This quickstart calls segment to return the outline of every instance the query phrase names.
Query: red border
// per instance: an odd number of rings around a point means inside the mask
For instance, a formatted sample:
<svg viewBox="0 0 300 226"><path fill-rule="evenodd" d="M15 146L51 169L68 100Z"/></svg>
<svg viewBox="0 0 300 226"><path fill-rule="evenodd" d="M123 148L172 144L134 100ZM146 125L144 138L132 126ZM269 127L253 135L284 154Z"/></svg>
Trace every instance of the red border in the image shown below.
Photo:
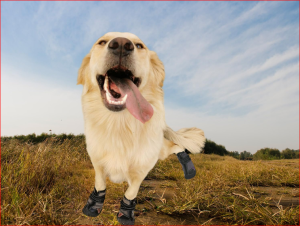
<svg viewBox="0 0 300 226"><path fill-rule="evenodd" d="M1 124L1 98L2 100L1 92L2 94L1 89L1 67L2 63L1 58L1 0L0 2L0 176L2 179L1 174L2 170L1 165L1 127L2 129ZM2 188L1 181L0 182L0 202L2 203L1 196L2 198L1 192ZM2 205L0 207L0 213L2 213ZM0 219L0 225L1 223L1 217Z"/></svg>
<svg viewBox="0 0 300 226"><path fill-rule="evenodd" d="M290 1L299 2L300 0L143 0L141 1L149 2L153 1L158 2L163 1L163 2L167 1L178 2L176 1L185 2L197 2L201 1L214 2L227 2L236 1L243 2L241 1L248 2L263 2L261 1L268 2L272 2L276 1L285 2ZM32 2L36 2L36 1L40 2L45 1L72 1L70 2L79 1L91 1L93 2L98 1L103 1L101 0L29 0ZM139 0L103 0L106 1L114 1L112 2L118 1L135 2L142 2ZM12 0L15 1L30 1L28 0ZM13 1L11 0L0 0L0 2L3 1Z"/></svg>
<svg viewBox="0 0 300 226"><path fill-rule="evenodd" d="M0 161L1 159L1 114L1 98L2 100L1 93L1 2L4 1L12 1L10 0L0 0ZM263 1L284 1L282 0L226 0L229 1L245 1L249 2L256 1L256 2ZM225 0L206 0L207 1L212 1L216 2L223 1ZM299 65L299 88L300 86L300 63ZM83 1L81 0L60 0L63 1ZM299 39L299 58L300 56L300 37ZM59 0L41 0L44 1L61 1ZM299 3L299 0L283 0L286 1L298 1ZM0 178L1 176L1 161L0 163ZM164 0L167 1L181 1L179 0ZM13 0L16 1L29 1L27 0ZM0 190L0 203L1 201L1 188ZM300 26L300 12L299 15L299 24ZM298 102L299 111L300 113L300 105ZM189 1L199 1L199 0L188 0ZM0 214L2 211L1 212L2 206L0 206ZM300 98L300 88L299 90L299 100ZM300 121L299 123L299 133L300 131ZM299 140L299 150L300 148L300 138ZM300 2L299 4L299 13L300 11ZM83 0L86 1L94 1L92 0ZM125 0L116 0L119 1L127 1ZM128 0L131 1L139 1L137 0ZM151 0L154 1L162 1L160 0ZM33 1L40 1L38 0L30 0ZM0 226L1 224L1 217L0 219ZM112 0L105 0L108 1L114 1ZM299 165L300 163L300 157L299 159ZM300 173L299 175L299 180L300 178ZM299 191L299 196L300 194L300 189ZM201 1L205 1L204 0L200 0ZM0 184L1 186L1 182L0 180ZM299 213L300 215L300 211L299 209ZM299 122L299 117L298 120ZM96 0L98 1L100 0Z"/></svg>

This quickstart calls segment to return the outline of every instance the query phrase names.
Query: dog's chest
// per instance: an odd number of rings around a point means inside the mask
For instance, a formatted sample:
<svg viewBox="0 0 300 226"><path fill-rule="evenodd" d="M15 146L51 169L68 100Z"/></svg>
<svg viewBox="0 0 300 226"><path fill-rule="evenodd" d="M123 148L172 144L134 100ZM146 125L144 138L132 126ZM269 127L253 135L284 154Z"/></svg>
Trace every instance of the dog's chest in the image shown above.
<svg viewBox="0 0 300 226"><path fill-rule="evenodd" d="M153 155L157 155L162 145L163 138L163 134L162 130L155 131L151 130L152 126L138 125L142 123L138 122L137 125L132 123L130 124L116 124L108 126L104 125L98 127L92 126L88 129L88 133L86 133L87 143L87 148L90 155L94 158L96 157L106 161L114 159L117 161L119 157L123 161L130 163L131 161L135 162L137 158L138 159L150 158L149 153L153 153Z"/></svg>
<svg viewBox="0 0 300 226"><path fill-rule="evenodd" d="M131 172L137 172L143 170L149 171L153 167L157 161L162 144L163 140L163 134L159 132L152 134L148 134L152 132L150 131L139 130L139 132L133 131L127 131L127 133L119 132L121 131L115 133L114 136L108 136L108 133L103 133L103 138L97 144L96 152L90 154L92 159L104 169L105 174L109 177L111 181L118 183L124 181L130 181L129 176ZM93 152L88 148L89 152Z"/></svg>

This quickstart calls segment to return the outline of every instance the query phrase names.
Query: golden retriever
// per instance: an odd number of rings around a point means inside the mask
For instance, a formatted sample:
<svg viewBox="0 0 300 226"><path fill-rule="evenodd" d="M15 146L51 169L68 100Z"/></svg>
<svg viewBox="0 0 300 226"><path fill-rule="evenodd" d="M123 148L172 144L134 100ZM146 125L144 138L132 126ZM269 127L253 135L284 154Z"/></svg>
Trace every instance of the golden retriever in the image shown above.
<svg viewBox="0 0 300 226"><path fill-rule="evenodd" d="M110 32L98 39L84 58L78 74L77 84L83 84L82 107L84 118L87 150L95 170L95 188L83 210L86 215L95 217L102 211L106 188L106 177L116 183L126 181L129 186L121 203L121 208L118 214L118 219L121 224L134 225L134 218L133 214L136 203L136 197L141 183L159 159L163 160L171 154L178 154L187 150L192 153L199 153L204 146L205 140L203 131L197 128L183 129L176 132L166 125L163 98L163 84L165 75L163 63L159 59L156 53L149 50L145 44L135 35L130 33Z"/></svg>

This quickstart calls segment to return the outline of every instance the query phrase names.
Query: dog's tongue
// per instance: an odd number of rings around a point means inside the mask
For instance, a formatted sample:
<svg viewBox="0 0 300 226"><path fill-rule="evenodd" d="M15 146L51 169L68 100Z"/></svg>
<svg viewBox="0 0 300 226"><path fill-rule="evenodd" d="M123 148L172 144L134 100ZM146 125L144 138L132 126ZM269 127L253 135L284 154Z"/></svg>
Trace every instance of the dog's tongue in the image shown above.
<svg viewBox="0 0 300 226"><path fill-rule="evenodd" d="M142 96L137 87L130 79L116 77L110 76L110 78L115 84L118 88L123 96L127 95L126 103L126 107L131 114L137 119L143 123L144 123L149 120L150 120L153 115L153 109L149 102Z"/></svg>

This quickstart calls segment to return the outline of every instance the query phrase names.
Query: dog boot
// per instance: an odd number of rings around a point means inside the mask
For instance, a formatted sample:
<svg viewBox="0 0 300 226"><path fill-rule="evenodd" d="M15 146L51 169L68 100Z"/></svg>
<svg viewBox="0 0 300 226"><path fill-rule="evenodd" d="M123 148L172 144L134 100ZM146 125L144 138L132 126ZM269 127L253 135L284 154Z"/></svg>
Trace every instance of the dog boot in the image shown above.
<svg viewBox="0 0 300 226"><path fill-rule="evenodd" d="M184 175L186 179L190 179L194 177L196 175L196 171L192 161L191 160L188 154L186 149L185 151L177 153L177 155L178 159L182 166L184 173Z"/></svg>
<svg viewBox="0 0 300 226"><path fill-rule="evenodd" d="M104 203L106 190L98 191L98 193L95 187L94 190L89 197L89 198L86 205L84 207L82 211L84 214L90 217L96 217L101 213L102 209Z"/></svg>
<svg viewBox="0 0 300 226"><path fill-rule="evenodd" d="M134 225L135 221L134 216L134 212L135 208L137 201L136 203L136 198L132 200L128 200L124 195L122 202L121 200L121 206L119 211L117 215L117 221L123 225Z"/></svg>

